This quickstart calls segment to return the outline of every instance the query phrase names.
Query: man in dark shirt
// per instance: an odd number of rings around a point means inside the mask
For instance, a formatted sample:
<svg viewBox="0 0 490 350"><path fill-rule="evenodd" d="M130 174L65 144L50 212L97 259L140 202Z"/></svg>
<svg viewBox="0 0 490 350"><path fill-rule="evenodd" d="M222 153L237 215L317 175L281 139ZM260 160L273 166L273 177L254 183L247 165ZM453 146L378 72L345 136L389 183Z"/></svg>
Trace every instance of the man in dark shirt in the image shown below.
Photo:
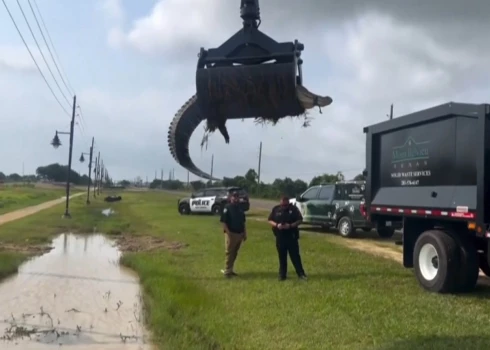
<svg viewBox="0 0 490 350"><path fill-rule="evenodd" d="M245 213L239 204L239 198L238 193L235 192L231 194L230 203L225 206L222 213L220 221L223 223L223 228L225 235L225 269L221 271L227 278L238 275L234 271L234 264L241 245L247 238Z"/></svg>
<svg viewBox="0 0 490 350"><path fill-rule="evenodd" d="M289 198L286 196L282 196L280 204L273 208L268 218L268 222L272 227L273 232L276 238L276 244L279 260L279 280L282 281L287 278L287 256L288 254L299 278L305 280L307 278L302 265L301 257L299 251L299 227L303 219L301 214L297 207L289 203Z"/></svg>

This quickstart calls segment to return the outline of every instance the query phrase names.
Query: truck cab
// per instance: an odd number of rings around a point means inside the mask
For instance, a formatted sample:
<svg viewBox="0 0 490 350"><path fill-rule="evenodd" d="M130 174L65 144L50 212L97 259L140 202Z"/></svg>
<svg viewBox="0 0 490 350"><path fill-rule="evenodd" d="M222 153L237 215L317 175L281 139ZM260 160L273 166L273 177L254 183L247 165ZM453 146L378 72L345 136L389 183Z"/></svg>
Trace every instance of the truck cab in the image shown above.
<svg viewBox="0 0 490 350"><path fill-rule="evenodd" d="M346 237L352 237L358 228L367 232L371 230L371 226L361 212L361 205L364 201L365 181L343 181L330 184L323 184L310 187L302 194L295 199L291 200L291 203L297 206L303 216L303 223L308 225L319 226L325 229L332 228L337 228L341 236ZM383 233L388 236L392 236L394 231L385 230Z"/></svg>
<svg viewBox="0 0 490 350"><path fill-rule="evenodd" d="M421 287L431 292L444 293L459 293L473 290L477 282L480 269L490 277L489 257L490 189L490 104L471 104L450 102L363 128L366 135L366 181L365 202L361 209L367 219L374 227L381 228L394 224L403 225L403 265L407 268L412 268Z"/></svg>

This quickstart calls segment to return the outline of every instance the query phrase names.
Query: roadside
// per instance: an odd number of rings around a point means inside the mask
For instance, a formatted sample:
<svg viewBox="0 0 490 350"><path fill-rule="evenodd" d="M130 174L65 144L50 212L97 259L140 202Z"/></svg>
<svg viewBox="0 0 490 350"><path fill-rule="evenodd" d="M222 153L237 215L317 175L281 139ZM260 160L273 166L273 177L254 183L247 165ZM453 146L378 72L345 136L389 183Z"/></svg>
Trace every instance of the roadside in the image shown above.
<svg viewBox="0 0 490 350"><path fill-rule="evenodd" d="M12 184L4 185L0 185L0 215L30 206L36 205L62 197L66 192L60 188L42 188L27 184L23 185ZM72 193L75 194L77 191Z"/></svg>
<svg viewBox="0 0 490 350"><path fill-rule="evenodd" d="M32 244L49 243L54 234L62 232L105 232L118 241L124 252L121 262L138 273L144 294L143 300L148 311L146 319L158 345L169 349L232 348L246 349L269 348L294 349L426 349L429 340L431 349L468 348L489 348L490 338L483 328L474 327L475 318L482 324L490 322L490 306L480 299L490 296L490 289L481 289L472 295L444 297L427 293L420 289L409 270L401 268L395 258L379 259L389 248L361 253L370 238L345 239L331 234L312 232L301 236L301 250L309 279L306 285L294 277L294 271L290 271L290 279L281 284L277 280L277 257L272 232L264 222L264 213L250 212L249 240L243 244L236 266L239 277L233 280L224 280L219 271L222 267L224 254L222 230L217 217L195 215L181 216L175 212L175 196L149 191L145 193L122 193L123 201L107 205L100 197L87 206L80 196L72 202L73 216L72 220L63 220L57 207L48 209L39 214L5 224L0 231L0 247L6 242L18 247ZM81 276L87 283L82 286L74 280L80 290L107 291L97 287L101 282L95 270L102 260L94 264L83 264L87 254L106 254L98 243L85 248L85 236L76 241L61 241L61 254L76 254L77 272L72 271L57 259L51 262L64 271L53 269L68 278ZM49 273L51 266L45 265L30 271L39 277L60 278ZM91 330L83 327L77 339L92 339ZM94 295L94 306L103 306L106 301L99 295ZM109 207L115 211L113 215L105 216L100 212ZM60 287L59 297L67 295L71 289ZM62 323L67 322L72 313L67 312ZM121 307L133 305L129 298ZM146 241L150 242L145 250L140 247ZM72 316L84 317L81 310ZM473 335L472 339L464 338L468 333ZM56 305L47 299L46 305ZM32 275L20 274L24 279ZM126 288L121 284L113 288ZM318 329L330 330L321 333Z"/></svg>
<svg viewBox="0 0 490 350"><path fill-rule="evenodd" d="M23 218L27 216L32 215L41 211L52 207L65 202L66 200L66 196L53 200L49 201L36 205L27 207L6 213L7 214L0 215L0 225L6 224L6 223ZM70 199L77 197L84 193L77 193L70 196Z"/></svg>

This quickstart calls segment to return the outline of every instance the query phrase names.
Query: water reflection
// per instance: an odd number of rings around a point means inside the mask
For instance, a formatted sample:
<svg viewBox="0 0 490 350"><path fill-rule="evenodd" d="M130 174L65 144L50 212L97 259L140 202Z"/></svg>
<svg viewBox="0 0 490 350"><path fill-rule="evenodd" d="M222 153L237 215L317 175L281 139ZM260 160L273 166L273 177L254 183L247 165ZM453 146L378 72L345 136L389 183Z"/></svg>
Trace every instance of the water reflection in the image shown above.
<svg viewBox="0 0 490 350"><path fill-rule="evenodd" d="M17 275L0 284L0 327L6 330L0 345L0 349L51 349L55 344L78 345L87 350L104 349L147 349L145 332L141 323L141 304L140 289L137 278L132 272L117 264L121 254L111 241L101 235L88 235L80 236L64 233L53 241L54 248L48 253L22 265Z"/></svg>

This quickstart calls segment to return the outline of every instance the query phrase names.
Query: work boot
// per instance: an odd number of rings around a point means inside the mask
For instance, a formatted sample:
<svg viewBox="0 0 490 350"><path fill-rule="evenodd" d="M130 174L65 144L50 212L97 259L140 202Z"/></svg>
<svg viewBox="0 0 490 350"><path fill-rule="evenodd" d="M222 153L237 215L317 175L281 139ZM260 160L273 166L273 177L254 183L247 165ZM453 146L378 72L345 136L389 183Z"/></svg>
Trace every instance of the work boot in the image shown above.
<svg viewBox="0 0 490 350"><path fill-rule="evenodd" d="M305 281L309 280L308 279L306 275L307 274L303 274L297 277L300 278L298 279Z"/></svg>
<svg viewBox="0 0 490 350"><path fill-rule="evenodd" d="M222 269L221 272L224 276L225 278L229 278L233 277L238 276L235 272L231 271L233 272L226 272L226 270Z"/></svg>
<svg viewBox="0 0 490 350"><path fill-rule="evenodd" d="M279 276L278 279L280 281L284 281L288 278L285 276Z"/></svg>

